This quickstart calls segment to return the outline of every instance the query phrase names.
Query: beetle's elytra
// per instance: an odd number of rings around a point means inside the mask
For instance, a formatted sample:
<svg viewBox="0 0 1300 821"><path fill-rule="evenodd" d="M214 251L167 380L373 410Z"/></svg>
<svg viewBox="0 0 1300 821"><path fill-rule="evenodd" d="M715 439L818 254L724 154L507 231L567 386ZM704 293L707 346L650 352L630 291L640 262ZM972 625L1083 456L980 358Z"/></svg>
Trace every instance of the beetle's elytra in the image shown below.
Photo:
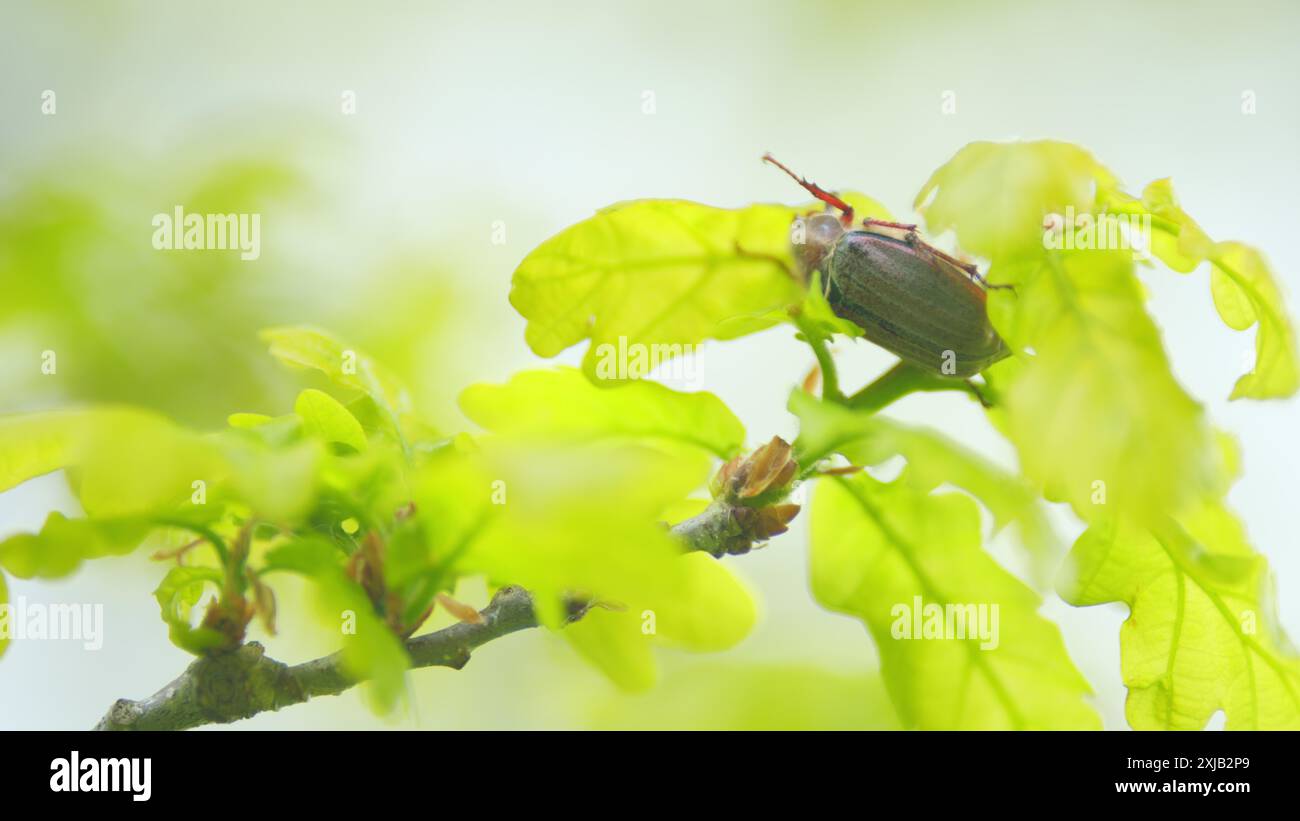
<svg viewBox="0 0 1300 821"><path fill-rule="evenodd" d="M782 169L818 199L839 210L842 214L822 213L806 217L802 236L792 249L806 282L814 271L820 271L827 300L835 314L863 328L866 338L908 362L939 375L965 379L1010 354L987 318L985 286L975 267L961 262L921 240L914 226L868 219L858 228L853 228L853 209L845 201L798 176L767 154L764 159Z"/></svg>

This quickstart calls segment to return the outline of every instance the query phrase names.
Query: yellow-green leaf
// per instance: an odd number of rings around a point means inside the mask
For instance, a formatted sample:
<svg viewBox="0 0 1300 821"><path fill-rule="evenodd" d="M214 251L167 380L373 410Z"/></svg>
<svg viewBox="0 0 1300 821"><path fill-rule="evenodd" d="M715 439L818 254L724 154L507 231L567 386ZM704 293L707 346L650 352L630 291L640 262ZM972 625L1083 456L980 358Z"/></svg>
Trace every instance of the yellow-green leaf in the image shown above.
<svg viewBox="0 0 1300 821"><path fill-rule="evenodd" d="M1282 398L1292 396L1300 387L1300 367L1297 363L1297 351L1294 327L1286 313L1281 293L1270 269L1260 253L1249 246L1234 242L1220 242L1215 245L1212 258L1212 285L1216 307L1226 324L1235 329L1250 326L1252 320L1258 321L1255 343L1255 361L1253 370L1238 379L1230 398Z"/></svg>
<svg viewBox="0 0 1300 821"><path fill-rule="evenodd" d="M1295 333L1274 275L1263 256L1257 249L1239 242L1214 242L1178 204L1170 180L1162 179L1148 184L1140 201L1120 193L1111 193L1111 206L1116 212L1146 216L1152 222L1151 251L1174 271L1188 273L1207 260L1211 262L1210 286L1216 309L1224 323L1234 330L1243 331L1258 323L1255 344L1255 360L1252 370L1238 379L1230 398L1278 398L1292 396L1300 387L1300 380Z"/></svg>
<svg viewBox="0 0 1300 821"><path fill-rule="evenodd" d="M147 411L127 409L107 409L87 415L76 433L76 443L69 460L78 497L87 514L92 517L113 518L150 515L190 501L197 486L212 487L227 477L229 467L217 444L173 424L165 418Z"/></svg>
<svg viewBox="0 0 1300 821"><path fill-rule="evenodd" d="M235 440L223 441L222 457L228 468L226 483L210 498L222 499L222 491L228 491L232 499L248 506L260 518L279 523L293 522L308 512L318 492L320 466L325 459L322 446L314 440L305 440L283 448L271 449L258 444Z"/></svg>
<svg viewBox="0 0 1300 821"><path fill-rule="evenodd" d="M386 714L395 709L404 693L404 678L411 662L403 643L376 613L369 599L360 586L346 576L340 568L332 568L315 577L317 609L324 628L342 632L341 660L343 671L356 680L365 680L365 692L370 706L376 713Z"/></svg>
<svg viewBox="0 0 1300 821"><path fill-rule="evenodd" d="M169 639L178 647L196 655L224 644L227 640L220 632L203 626L192 626L193 610L200 600L207 585L219 590L223 577L222 572L216 568L193 566L178 566L169 571L153 593L160 608L160 615L169 628Z"/></svg>
<svg viewBox="0 0 1300 821"><path fill-rule="evenodd" d="M230 414L227 418L227 422L232 428L243 429L250 429L258 427L273 421L273 417L263 414L242 412Z"/></svg>
<svg viewBox="0 0 1300 821"><path fill-rule="evenodd" d="M719 650L736 644L751 630L757 614L749 593L727 567L705 555L684 556L681 546L660 521L661 512L685 500L707 478L709 458L690 459L690 453L602 443L557 445L522 439L484 437L477 452L442 455L425 466L413 492L420 515L438 524L431 531L430 560L458 575L481 574L496 582L518 584L532 592L541 622L557 629L564 623L560 602L574 595L589 597L636 616L634 622L607 618L600 627L578 631L581 652L625 686L642 686L647 680L642 648L618 625L628 625L641 642L641 618L649 617L655 637L693 650Z"/></svg>
<svg viewBox="0 0 1300 821"><path fill-rule="evenodd" d="M80 412L57 412L53 413L25 414L0 418L0 491L6 490L30 479L60 469L66 465L75 430L84 422L85 414Z"/></svg>
<svg viewBox="0 0 1300 821"><path fill-rule="evenodd" d="M1100 728L1099 718L1086 701L1090 687L1071 663L1057 627L1037 613L1039 597L1000 567L980 547L978 510L969 498L956 494L924 494L901 482L885 484L863 475L819 480L813 501L811 574L814 595L825 606L863 620L879 649L882 677L906 727L928 729L997 729Z"/></svg>
<svg viewBox="0 0 1300 821"><path fill-rule="evenodd" d="M307 389L300 393L295 403L295 413L301 418L304 432L325 442L344 444L359 452L366 450L367 444L365 434L360 424L344 405L328 394L314 389Z"/></svg>
<svg viewBox="0 0 1300 821"><path fill-rule="evenodd" d="M364 590L344 572L341 552L323 540L311 537L283 543L267 553L265 570L297 572L311 579L314 587L314 603L320 626L327 635L339 637L342 645L340 652L343 670L352 678L365 681L365 693L370 706L376 713L387 714L396 707L403 693L404 676L411 662L403 644L378 614Z"/></svg>
<svg viewBox="0 0 1300 821"><path fill-rule="evenodd" d="M643 632L638 614L594 608L578 621L564 627L561 634L578 653L602 672L621 689L632 692L648 690L656 683L657 669L654 657L652 637Z"/></svg>
<svg viewBox="0 0 1300 821"><path fill-rule="evenodd" d="M1028 142L976 142L964 146L952 159L935 171L919 192L913 205L924 215L929 232L936 235L953 229L963 250L991 259L995 264L1043 252L1044 218L1049 213L1090 213L1117 183L1114 175L1085 150L1073 144L1044 140Z"/></svg>
<svg viewBox="0 0 1300 821"><path fill-rule="evenodd" d="M577 370L565 368L548 371L530 371L517 374L505 385L474 385L462 392L459 405L470 419L494 433L546 437L554 441L589 442L617 438L665 439L690 445L725 459L737 453L744 441L744 430L739 420L717 397L706 392L682 393L652 382L639 381L604 389L595 386Z"/></svg>
<svg viewBox="0 0 1300 821"><path fill-rule="evenodd" d="M1171 374L1157 328L1145 312L1130 253L1092 250L1047 254L1029 264L1001 269L1004 280L1015 284L1015 290L991 293L988 310L998 332L1023 355L997 364L984 373L999 398L994 418L1018 450L1024 475L1043 488L1048 499L1066 501L1087 521L1120 511L1137 517L1174 509L1200 495L1215 482L1217 449L1201 406L1188 396Z"/></svg>
<svg viewBox="0 0 1300 821"><path fill-rule="evenodd" d="M49 514L38 534L15 534L0 542L0 565L18 578L58 578L70 574L85 560L128 553L141 543L151 528L144 521L129 519L68 519L62 513L54 512Z"/></svg>
<svg viewBox="0 0 1300 821"><path fill-rule="evenodd" d="M1151 251L1173 270L1184 273L1189 272L1199 265L1211 252L1213 243L1196 222L1178 205L1170 179L1166 178L1154 181L1146 186L1141 197L1141 206L1154 218L1153 227L1158 224L1164 229L1153 233Z"/></svg>
<svg viewBox="0 0 1300 821"><path fill-rule="evenodd" d="M365 354L322 330L304 326L287 326L262 330L260 335L268 344L271 355L292 367L318 370L337 384L365 393L377 406L396 437L405 443L403 427L412 411L412 404L407 390L393 374Z"/></svg>
<svg viewBox="0 0 1300 821"><path fill-rule="evenodd" d="M550 357L583 340L591 339L582 370L595 379L599 363L618 356L620 349L663 360L684 353L682 346L722 337L718 326L737 317L757 317L798 301L802 290L790 271L789 228L797 210L771 204L731 210L674 200L643 200L614 205L548 239L525 258L514 275L510 301L528 321L526 340L536 354ZM634 378L644 374L616 368L609 378ZM750 332L780 320L773 317L745 328Z"/></svg>
<svg viewBox="0 0 1300 821"><path fill-rule="evenodd" d="M988 508L998 528L1014 524L1026 549L1038 560L1046 560L1059 553L1059 543L1033 489L1021 478L1003 470L972 451L932 430L905 425L883 417L856 411L837 404L820 401L799 390L790 396L789 408L800 420L800 433L794 444L796 459L805 470L810 470L821 460L835 453L843 454L853 464L865 467L878 465L899 454L907 460L907 468L901 478L922 494L947 483L970 493Z"/></svg>
<svg viewBox="0 0 1300 821"><path fill-rule="evenodd" d="M1267 561L1248 546L1242 524L1221 504L1205 504L1179 522L1166 520L1152 531L1114 521L1096 523L1081 536L1071 552L1070 572L1060 585L1061 596L1074 605L1085 606L1118 601L1128 603L1131 613L1121 629L1120 646L1123 678L1128 690L1126 718L1134 729L1202 729L1220 708L1225 712L1227 729L1300 729L1300 662L1277 621Z"/></svg>
<svg viewBox="0 0 1300 821"><path fill-rule="evenodd" d="M705 553L695 552L679 557L680 574L670 596L661 596L658 601L648 600L650 606L660 608L655 612L656 634L669 642L697 651L722 651L736 645L748 635L757 620L757 613L753 597L728 566Z"/></svg>

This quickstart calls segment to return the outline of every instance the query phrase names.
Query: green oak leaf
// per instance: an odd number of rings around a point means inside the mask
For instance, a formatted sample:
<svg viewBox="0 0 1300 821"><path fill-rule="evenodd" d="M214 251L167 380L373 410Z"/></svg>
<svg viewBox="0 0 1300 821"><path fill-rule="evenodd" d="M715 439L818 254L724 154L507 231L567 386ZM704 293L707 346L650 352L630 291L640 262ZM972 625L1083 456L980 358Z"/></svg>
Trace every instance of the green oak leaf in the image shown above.
<svg viewBox="0 0 1300 821"><path fill-rule="evenodd" d="M1265 559L1249 547L1242 524L1221 504L1203 504L1179 522L1169 519L1149 530L1114 520L1096 523L1081 536L1071 552L1070 571L1059 585L1062 598L1079 607L1120 601L1129 604L1130 615L1121 628L1120 643L1123 679L1129 691L1125 713L1133 729L1201 729L1220 708L1225 712L1227 729L1300 729L1300 659L1278 624L1273 597L1273 583Z"/></svg>
<svg viewBox="0 0 1300 821"><path fill-rule="evenodd" d="M790 250L796 218L822 209L819 204L800 207L760 204L738 209L723 209L681 200L639 200L614 205L544 241L522 261L513 278L510 302L528 321L525 338L533 352L549 358L586 339L592 340L583 361L583 371L592 379L620 381L642 377L653 365L682 355L706 339L732 339L768 328L789 318L785 309L801 302L807 285L800 282ZM868 197L852 192L842 195L861 216L889 217L888 211Z"/></svg>
<svg viewBox="0 0 1300 821"><path fill-rule="evenodd" d="M1193 219L1182 210L1175 197L1170 178L1149 182L1139 199L1118 191L1110 192L1110 202L1106 204L1105 210L1114 213L1140 215L1149 214L1152 220L1151 253L1176 272L1189 273L1201 264L1212 252L1213 242Z"/></svg>
<svg viewBox="0 0 1300 821"><path fill-rule="evenodd" d="M563 627L562 636L583 658L603 673L623 691L640 692L651 689L657 682L658 670L654 655L654 646L649 636L643 635L639 615L626 611L618 612L595 608L578 621Z"/></svg>
<svg viewBox="0 0 1300 821"><path fill-rule="evenodd" d="M404 692L404 676L410 665L410 658L401 640L377 613L366 592L344 572L342 552L324 540L313 538L302 538L283 543L268 551L262 572L291 571L307 577L313 583L315 606L321 629L330 635L341 636L341 658L343 671L355 679L365 681L367 699L375 713L386 714L396 708Z"/></svg>
<svg viewBox="0 0 1300 821"><path fill-rule="evenodd" d="M131 514L189 494L191 479L211 475L219 457L213 447L154 412L118 406L101 406L81 410L0 417L0 490L5 490L37 476L73 466L77 468L74 484L88 513L110 515Z"/></svg>
<svg viewBox="0 0 1300 821"><path fill-rule="evenodd" d="M532 351L548 358L585 339L592 340L582 367L589 377L598 378L598 366L624 347L643 346L648 355L658 350L661 361L683 353L683 347L720 337L719 324L740 317L757 317L798 301L800 293L788 247L795 209L774 205L757 205L739 209L724 209L678 200L643 200L614 205L548 239L526 257L515 272L509 301L528 321L525 337ZM753 322L743 330L748 333L776 323L770 318ZM615 371L610 378L643 376Z"/></svg>
<svg viewBox="0 0 1300 821"><path fill-rule="evenodd" d="M744 441L744 429L737 417L715 396L706 392L682 393L652 382L636 381L611 389L598 388L575 369L563 368L550 371L530 371L519 373L504 385L473 385L461 394L460 407L471 420L494 433L547 438L553 441L590 442L611 439L661 439L693 446L726 460L738 452Z"/></svg>
<svg viewBox="0 0 1300 821"><path fill-rule="evenodd" d="M412 662L401 640L375 612L363 589L339 570L316 576L317 608L322 625L327 629L343 631L341 654L343 670L352 677L366 682L366 694L372 709L379 714L388 714L396 708L404 692L405 674Z"/></svg>
<svg viewBox="0 0 1300 821"><path fill-rule="evenodd" d="M1261 253L1251 246L1232 241L1214 242L1178 204L1170 180L1162 179L1148 184L1140 199L1116 192L1107 208L1118 213L1146 216L1151 220L1151 252L1170 268L1181 273L1190 272L1207 260L1211 263L1210 284L1216 309L1224 323L1234 330L1243 331L1258 324L1255 342L1255 362L1251 371L1238 379L1230 398L1278 398L1292 396L1300 387L1300 369L1298 365L1295 331L1285 309L1283 297L1274 274Z"/></svg>
<svg viewBox="0 0 1300 821"><path fill-rule="evenodd" d="M792 323L801 334L813 340L829 340L832 335L841 334L853 338L862 336L863 332L853 323L835 315L823 293L821 273L814 270L798 301L756 314L742 314L723 320L717 327L714 337L725 340L738 338L784 322ZM842 192L838 195L853 207L856 219L870 217L887 221L895 219L885 207L869 197L856 192ZM818 204L810 204L794 210L789 236L792 243L797 243L801 238L797 217L823 211L824 207ZM793 260L783 260L782 264L794 265Z"/></svg>
<svg viewBox="0 0 1300 821"><path fill-rule="evenodd" d="M151 529L149 522L138 519L69 519L59 512L51 512L39 532L17 534L0 541L0 566L19 578L59 578L71 574L85 560L130 553L142 542Z"/></svg>
<svg viewBox="0 0 1300 821"><path fill-rule="evenodd" d="M169 571L154 592L163 621L168 625L170 639L174 645L195 655L201 655L208 650L222 646L228 640L221 633L210 628L192 626L193 610L200 600L207 585L219 590L224 579L222 571L216 568L195 566L177 566Z"/></svg>
<svg viewBox="0 0 1300 821"><path fill-rule="evenodd" d="M1298 366L1295 330L1284 308L1282 296L1273 274L1260 252L1249 246L1234 242L1215 243L1212 257L1211 287L1216 307L1226 324L1239 331L1258 323L1255 342L1255 363L1253 369L1239 378L1229 398L1280 398L1293 396L1300 387L1300 370Z"/></svg>
<svg viewBox="0 0 1300 821"><path fill-rule="evenodd" d="M230 427L238 429L255 429L273 421L273 417L264 414L245 412L228 414L227 421Z"/></svg>
<svg viewBox="0 0 1300 821"><path fill-rule="evenodd" d="M961 248L997 263L1039 254L1044 250L1044 217L1051 213L1064 214L1071 207L1075 213L1091 212L1118 184L1113 174L1082 148L1065 142L1045 140L1024 142L973 142L961 148L954 157L934 172L917 195L913 206L923 215L929 232L936 235L954 229Z"/></svg>
<svg viewBox="0 0 1300 821"><path fill-rule="evenodd" d="M304 432L325 442L346 445L359 452L366 450L367 444L364 430L361 425L346 407L327 393L313 389L307 389L300 393L295 403L295 412L302 422Z"/></svg>
<svg viewBox="0 0 1300 821"><path fill-rule="evenodd" d="M691 553L676 559L682 567L673 569L678 588L670 595L662 592L639 599L641 606L632 608L620 601L613 604L616 610L606 610L599 606L592 609L580 621L563 627L562 635L580 654L608 676L620 688L631 691L648 689L658 681L653 649L659 643L700 652L721 651L731 648L751 631L756 620L756 609L751 595L729 569L712 557L702 553Z"/></svg>
<svg viewBox="0 0 1300 821"><path fill-rule="evenodd" d="M343 553L325 540L310 538L288 540L267 550L262 566L262 573L290 571L308 577L320 575L338 567Z"/></svg>
<svg viewBox="0 0 1300 821"><path fill-rule="evenodd" d="M287 326L264 329L259 335L268 344L271 355L291 367L319 371L336 384L364 393L374 404L392 434L405 445L404 425L412 423L412 404L408 391L395 376L368 356L322 330L304 326Z"/></svg>
<svg viewBox="0 0 1300 821"><path fill-rule="evenodd" d="M1118 513L1139 517L1176 509L1211 486L1218 471L1213 436L1201 406L1188 396L1172 375L1157 328L1146 313L1130 252L1092 250L1048 253L1024 263L994 269L1002 281L1015 284L1015 291L994 291L989 298L989 315L998 331L1021 355L993 365L984 375L997 397L993 420L1016 447L1024 475L1041 488L1050 500L1068 502L1085 521Z"/></svg>
<svg viewBox="0 0 1300 821"><path fill-rule="evenodd" d="M578 596L636 616L630 619L609 615L594 627L579 628L569 640L623 687L645 687L652 679L645 646L657 641L703 651L722 650L742 640L757 618L751 595L728 568L705 554L687 555L661 522L662 511L679 504L708 477L708 456L604 442L578 446L485 436L476 451L443 454L423 467L412 493L421 516L432 523L428 562L439 577L481 574L493 582L518 584L532 592L541 622L556 629L565 624L564 601ZM643 613L653 613L654 635L643 632ZM560 631L568 639L569 626Z"/></svg>
<svg viewBox="0 0 1300 821"><path fill-rule="evenodd" d="M990 510L997 528L1014 525L1025 548L1043 567L1060 552L1060 544L1033 489L1021 478L1003 470L976 453L932 430L910 426L876 415L859 412L834 403L822 402L802 391L792 392L788 409L800 419L800 433L794 444L796 459L806 472L813 470L818 462L835 453L843 454L852 464L864 467L877 466L899 454L907 460L907 468L900 477L918 492L926 493L946 483L968 492Z"/></svg>
<svg viewBox="0 0 1300 821"><path fill-rule="evenodd" d="M148 516L189 504L198 481L212 487L229 477L229 465L216 443L174 424L162 416L143 410L110 408L87 414L76 432L68 463L71 482L86 514L93 518L115 518Z"/></svg>
<svg viewBox="0 0 1300 821"><path fill-rule="evenodd" d="M233 437L215 440L222 444L221 456L226 469L223 475L224 481L209 495L209 501L230 501L248 507L257 518L280 523L296 522L310 511L320 489L321 476L327 457L320 443L309 439L278 448L268 447L259 442Z"/></svg>
<svg viewBox="0 0 1300 821"><path fill-rule="evenodd" d="M814 342L828 342L837 334L855 338L863 336L864 330L854 323L835 314L823 291L821 271L814 271L808 291L794 321L797 327Z"/></svg>
<svg viewBox="0 0 1300 821"><path fill-rule="evenodd" d="M814 596L826 607L862 619L879 649L882 677L905 727L927 729L1100 729L1100 719L1086 701L1091 689L1069 659L1057 627L1037 613L1040 599L981 550L978 510L972 500L959 494L925 494L902 482L886 483L863 474L819 480L813 498L811 572ZM942 620L947 612L962 613L972 628L964 637L955 629L945 636L909 637L916 616L929 620L936 606ZM974 629L982 605L986 630Z"/></svg>
<svg viewBox="0 0 1300 821"><path fill-rule="evenodd" d="M91 518L162 517L181 511L186 517L215 518L224 502L244 504L260 517L285 523L306 513L314 499L323 448L316 440L293 441L275 448L259 438L254 431L231 429L212 436L198 435L149 412L125 409L110 409L87 415L77 432L67 464L77 497Z"/></svg>
<svg viewBox="0 0 1300 821"><path fill-rule="evenodd" d="M84 422L86 413L78 411L60 411L62 412L36 413L0 417L0 491L7 490L30 479L60 469L66 465L75 432Z"/></svg>
<svg viewBox="0 0 1300 821"><path fill-rule="evenodd" d="M348 473L337 460L326 466L324 448L316 440L262 436L262 431L277 424L275 420L249 429L233 428L208 436L189 431L152 412L122 407L100 407L69 414L54 414L44 426L34 418L11 417L0 422L0 431L25 431L43 442L39 458L27 458L36 451L14 447L9 478L18 482L53 469L66 469L71 486L86 515L86 520L49 519L43 532L9 540L6 549L15 573L58 576L73 570L82 559L122 553L142 541L149 528L168 525L203 525L218 521L232 504L258 517L284 524L297 521L310 510L322 480L338 483ZM49 555L37 556L32 552L43 545Z"/></svg>

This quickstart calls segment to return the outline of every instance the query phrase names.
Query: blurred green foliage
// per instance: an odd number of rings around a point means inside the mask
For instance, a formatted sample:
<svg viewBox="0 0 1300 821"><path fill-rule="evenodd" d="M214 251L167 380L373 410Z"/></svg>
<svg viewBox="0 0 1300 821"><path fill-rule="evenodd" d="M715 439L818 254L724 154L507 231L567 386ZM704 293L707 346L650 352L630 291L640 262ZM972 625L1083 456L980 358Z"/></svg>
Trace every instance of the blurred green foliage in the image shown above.
<svg viewBox="0 0 1300 821"><path fill-rule="evenodd" d="M220 257L171 258L133 245L157 200L103 214L88 200L27 192L14 202L56 202L47 232L27 207L9 209L1 230L38 239L5 257L3 273L19 280L36 329L65 347L74 399L129 400L171 413L109 406L0 419L0 490L63 467L86 517L52 516L40 531L0 542L0 566L15 576L53 578L72 572L83 560L128 551L150 532L189 540L155 594L173 642L199 655L239 644L254 616L274 625L276 573L298 575L315 590L321 634L337 637L341 612L357 616L340 640L348 672L369 681L373 706L389 712L400 702L408 659L400 641L423 628L434 602L469 577L526 587L535 597L538 619L626 691L647 690L659 679L655 646L722 652L744 640L758 619L755 598L727 564L683 547L664 523L690 514L718 458L725 473L796 470L785 461L735 460L747 438L740 420L717 397L600 375L593 354L603 344L676 345L735 338L784 322L811 346L830 377L829 339L859 334L800 288L789 243L789 223L808 208L762 205L730 211L678 200L623 203L563 231L522 260L511 293L534 351L548 357L588 340L584 368L523 372L502 385L473 385L460 395L460 409L480 430L444 433L421 412L397 369L316 327L279 324L262 334L273 357L317 380L294 398L264 384L242 345L187 362L188 348L233 338L276 304L257 299L244 271L225 272ZM1013 287L989 293L989 317L1015 354L983 374L989 419L1017 451L1022 476L1000 469L941 434L885 419L830 390L820 400L796 391L798 478L812 483L811 592L820 604L864 623L881 657L880 678L846 679L807 669L706 668L677 675L633 716L610 710L608 726L643 726L657 715L668 726L902 726L912 728L1092 728L1101 724L1055 625L1039 614L1040 596L985 552L981 507L1042 563L1058 554L1043 502L1063 502L1086 526L1057 589L1070 604L1128 603L1120 644L1130 723L1136 728L1199 728L1220 708L1233 728L1300 727L1300 665L1273 614L1269 569L1224 501L1239 469L1236 449L1174 377L1128 252L1053 249L1044 239L1044 219L1066 211L1149 214L1159 236L1151 250L1178 272L1208 262L1218 314L1234 330L1256 326L1258 362L1233 395L1266 399L1296 392L1294 334L1264 256L1241 243L1213 243L1177 205L1167 182L1127 196L1107 169L1077 145L1037 142L970 145L934 174L916 199L932 231L952 230L965 250L988 257L990 280ZM991 607L997 635L901 636L898 607ZM295 178L260 169L208 181L229 187L214 201L271 207ZM204 434L176 421L213 413L229 414L226 427ZM122 323L171 305L176 314L121 334ZM784 701L796 687L824 687L827 702ZM60 299L35 286L32 271L52 271ZM899 458L906 467L889 482L867 471ZM117 382L79 371L93 355ZM158 327L189 324L175 348ZM664 702L683 689L698 695L690 708ZM200 211L210 189L197 186L186 208ZM108 269L85 263L102 251L114 252ZM131 372L131 366L158 356L161 370ZM133 260L149 274L130 287ZM570 624L575 599L589 612ZM854 194L866 214L879 206Z"/></svg>
<svg viewBox="0 0 1300 821"><path fill-rule="evenodd" d="M296 143L242 134L223 143L220 132L180 143L148 157L105 146L87 147L14 178L0 193L0 332L7 352L0 373L0 411L10 412L93 402L119 402L157 409L180 421L203 425L219 423L231 406L258 410L281 406L293 396L293 387L276 370L256 338L260 329L289 322L316 322L340 330L383 356L404 377L422 387L435 381L439 360L426 356L428 339L440 337L453 294L434 253L420 254L421 263L412 263L413 249L394 249L378 241L360 244L367 263L364 272L322 267L314 239L338 231L328 223L330 200L319 176L320 157L340 152L324 134ZM157 251L152 244L154 214L171 214L178 205L188 214L260 214L262 227L260 258L244 261L237 250ZM45 351L53 352L58 379L42 372Z"/></svg>

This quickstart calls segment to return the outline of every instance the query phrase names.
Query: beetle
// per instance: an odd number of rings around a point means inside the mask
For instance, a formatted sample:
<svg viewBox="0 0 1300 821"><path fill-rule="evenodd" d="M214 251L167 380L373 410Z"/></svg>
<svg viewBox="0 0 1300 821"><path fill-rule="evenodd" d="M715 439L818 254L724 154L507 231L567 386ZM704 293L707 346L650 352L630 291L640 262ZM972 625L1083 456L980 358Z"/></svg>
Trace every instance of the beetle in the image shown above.
<svg viewBox="0 0 1300 821"><path fill-rule="evenodd" d="M861 327L867 339L910 363L936 375L965 379L1011 353L988 321L985 289L1010 286L989 285L980 275L975 265L962 262L921 240L914 225L867 218L855 229L853 207L837 196L796 174L767 153L762 159L778 167L829 208L826 212L804 217L802 234L792 242L792 251L805 283L811 280L812 271L820 271L825 298L836 315Z"/></svg>

